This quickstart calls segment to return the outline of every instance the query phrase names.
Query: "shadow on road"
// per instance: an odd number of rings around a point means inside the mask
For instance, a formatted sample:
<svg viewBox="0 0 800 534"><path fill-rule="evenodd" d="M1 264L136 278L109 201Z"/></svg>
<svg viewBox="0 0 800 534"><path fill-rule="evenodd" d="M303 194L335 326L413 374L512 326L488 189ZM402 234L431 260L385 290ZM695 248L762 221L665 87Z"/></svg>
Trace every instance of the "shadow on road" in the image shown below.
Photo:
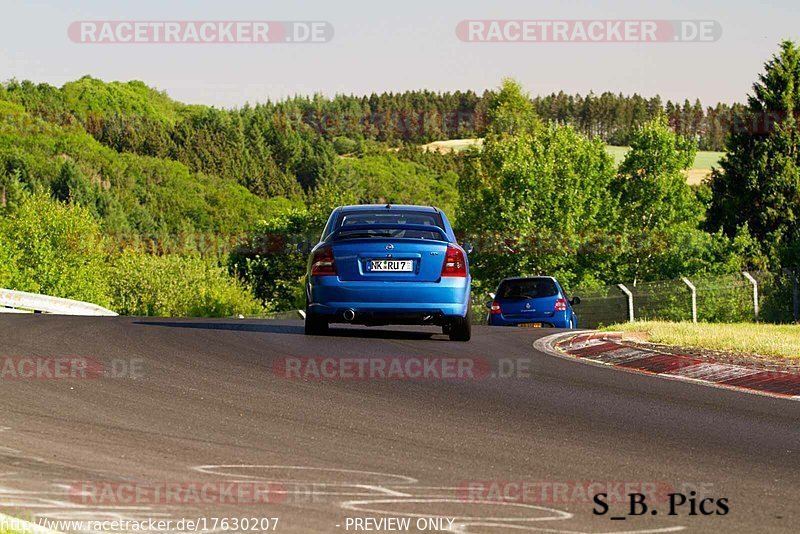
<svg viewBox="0 0 800 534"><path fill-rule="evenodd" d="M303 334L303 325L274 324L225 322L197 322L165 321L138 321L133 324L176 328L219 330L257 332L279 334Z"/></svg>
<svg viewBox="0 0 800 534"><path fill-rule="evenodd" d="M174 328L238 331L278 334L304 335L304 329L303 325L259 323L222 322L203 322L159 321L138 321L133 323L146 326L156 326ZM330 327L329 337L343 337L385 339L429 340L438 333L427 331L374 329L369 327L355 328L344 328ZM325 336L316 336L315 338L324 339Z"/></svg>

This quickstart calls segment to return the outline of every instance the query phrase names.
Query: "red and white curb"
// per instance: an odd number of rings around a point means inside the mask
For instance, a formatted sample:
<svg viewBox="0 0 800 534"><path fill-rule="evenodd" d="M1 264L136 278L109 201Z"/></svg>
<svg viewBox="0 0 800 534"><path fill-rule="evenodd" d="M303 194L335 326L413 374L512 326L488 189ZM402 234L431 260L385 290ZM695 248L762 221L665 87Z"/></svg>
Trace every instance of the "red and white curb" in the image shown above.
<svg viewBox="0 0 800 534"><path fill-rule="evenodd" d="M535 344L538 349L557 354L569 356L589 362L619 368L623 370L706 384L729 389L733 389L794 400L800 400L800 374L753 369L742 366L712 362L686 355L670 354L651 349L626 345L621 333L584 332L576 334L557 335L542 339Z"/></svg>

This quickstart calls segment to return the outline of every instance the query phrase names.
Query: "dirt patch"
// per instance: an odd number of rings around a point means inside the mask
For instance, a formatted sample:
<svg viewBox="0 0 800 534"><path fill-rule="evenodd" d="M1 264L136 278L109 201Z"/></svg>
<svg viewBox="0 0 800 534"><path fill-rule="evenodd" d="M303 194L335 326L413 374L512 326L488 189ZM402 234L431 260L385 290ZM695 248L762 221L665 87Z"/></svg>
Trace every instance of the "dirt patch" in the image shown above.
<svg viewBox="0 0 800 534"><path fill-rule="evenodd" d="M685 172L687 184L692 185L699 185L712 173L711 169L690 169Z"/></svg>

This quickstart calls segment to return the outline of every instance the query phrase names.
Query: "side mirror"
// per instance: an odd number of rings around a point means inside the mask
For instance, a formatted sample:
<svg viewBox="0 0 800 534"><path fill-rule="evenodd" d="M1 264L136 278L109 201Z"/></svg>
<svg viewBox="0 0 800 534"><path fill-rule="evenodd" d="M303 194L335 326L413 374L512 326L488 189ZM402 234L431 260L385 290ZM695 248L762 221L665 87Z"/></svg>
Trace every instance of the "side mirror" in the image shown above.
<svg viewBox="0 0 800 534"><path fill-rule="evenodd" d="M467 255L471 254L474 250L472 243L467 241L467 242L462 243L461 246L464 250Z"/></svg>
<svg viewBox="0 0 800 534"><path fill-rule="evenodd" d="M575 296L570 300L570 304L574 306L575 305L577 305L581 303L581 298L577 296Z"/></svg>
<svg viewBox="0 0 800 534"><path fill-rule="evenodd" d="M310 243L306 241L301 241L303 242L298 243L296 247L296 251L301 254L306 254L310 253L313 247Z"/></svg>
<svg viewBox="0 0 800 534"><path fill-rule="evenodd" d="M485 306L490 309L493 303L494 302L490 300L485 303Z"/></svg>

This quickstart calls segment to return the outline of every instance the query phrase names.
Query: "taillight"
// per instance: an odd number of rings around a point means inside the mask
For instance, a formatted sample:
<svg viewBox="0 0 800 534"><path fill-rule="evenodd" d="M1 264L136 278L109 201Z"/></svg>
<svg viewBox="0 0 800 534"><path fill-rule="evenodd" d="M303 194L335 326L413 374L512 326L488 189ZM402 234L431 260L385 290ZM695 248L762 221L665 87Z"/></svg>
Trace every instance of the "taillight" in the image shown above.
<svg viewBox="0 0 800 534"><path fill-rule="evenodd" d="M313 255L311 267L311 276L321 276L336 275L337 273L332 249L328 246L324 246L315 251Z"/></svg>
<svg viewBox="0 0 800 534"><path fill-rule="evenodd" d="M566 311L567 309L567 304L565 299L561 298L560 298L556 300L555 307L555 311Z"/></svg>
<svg viewBox="0 0 800 534"><path fill-rule="evenodd" d="M467 277L467 269L463 251L459 248L452 245L448 245L446 252L441 274L442 277Z"/></svg>
<svg viewBox="0 0 800 534"><path fill-rule="evenodd" d="M493 315L498 315L502 313L502 311L501 307L499 303L495 301L494 303L493 301L490 307L490 314Z"/></svg>

